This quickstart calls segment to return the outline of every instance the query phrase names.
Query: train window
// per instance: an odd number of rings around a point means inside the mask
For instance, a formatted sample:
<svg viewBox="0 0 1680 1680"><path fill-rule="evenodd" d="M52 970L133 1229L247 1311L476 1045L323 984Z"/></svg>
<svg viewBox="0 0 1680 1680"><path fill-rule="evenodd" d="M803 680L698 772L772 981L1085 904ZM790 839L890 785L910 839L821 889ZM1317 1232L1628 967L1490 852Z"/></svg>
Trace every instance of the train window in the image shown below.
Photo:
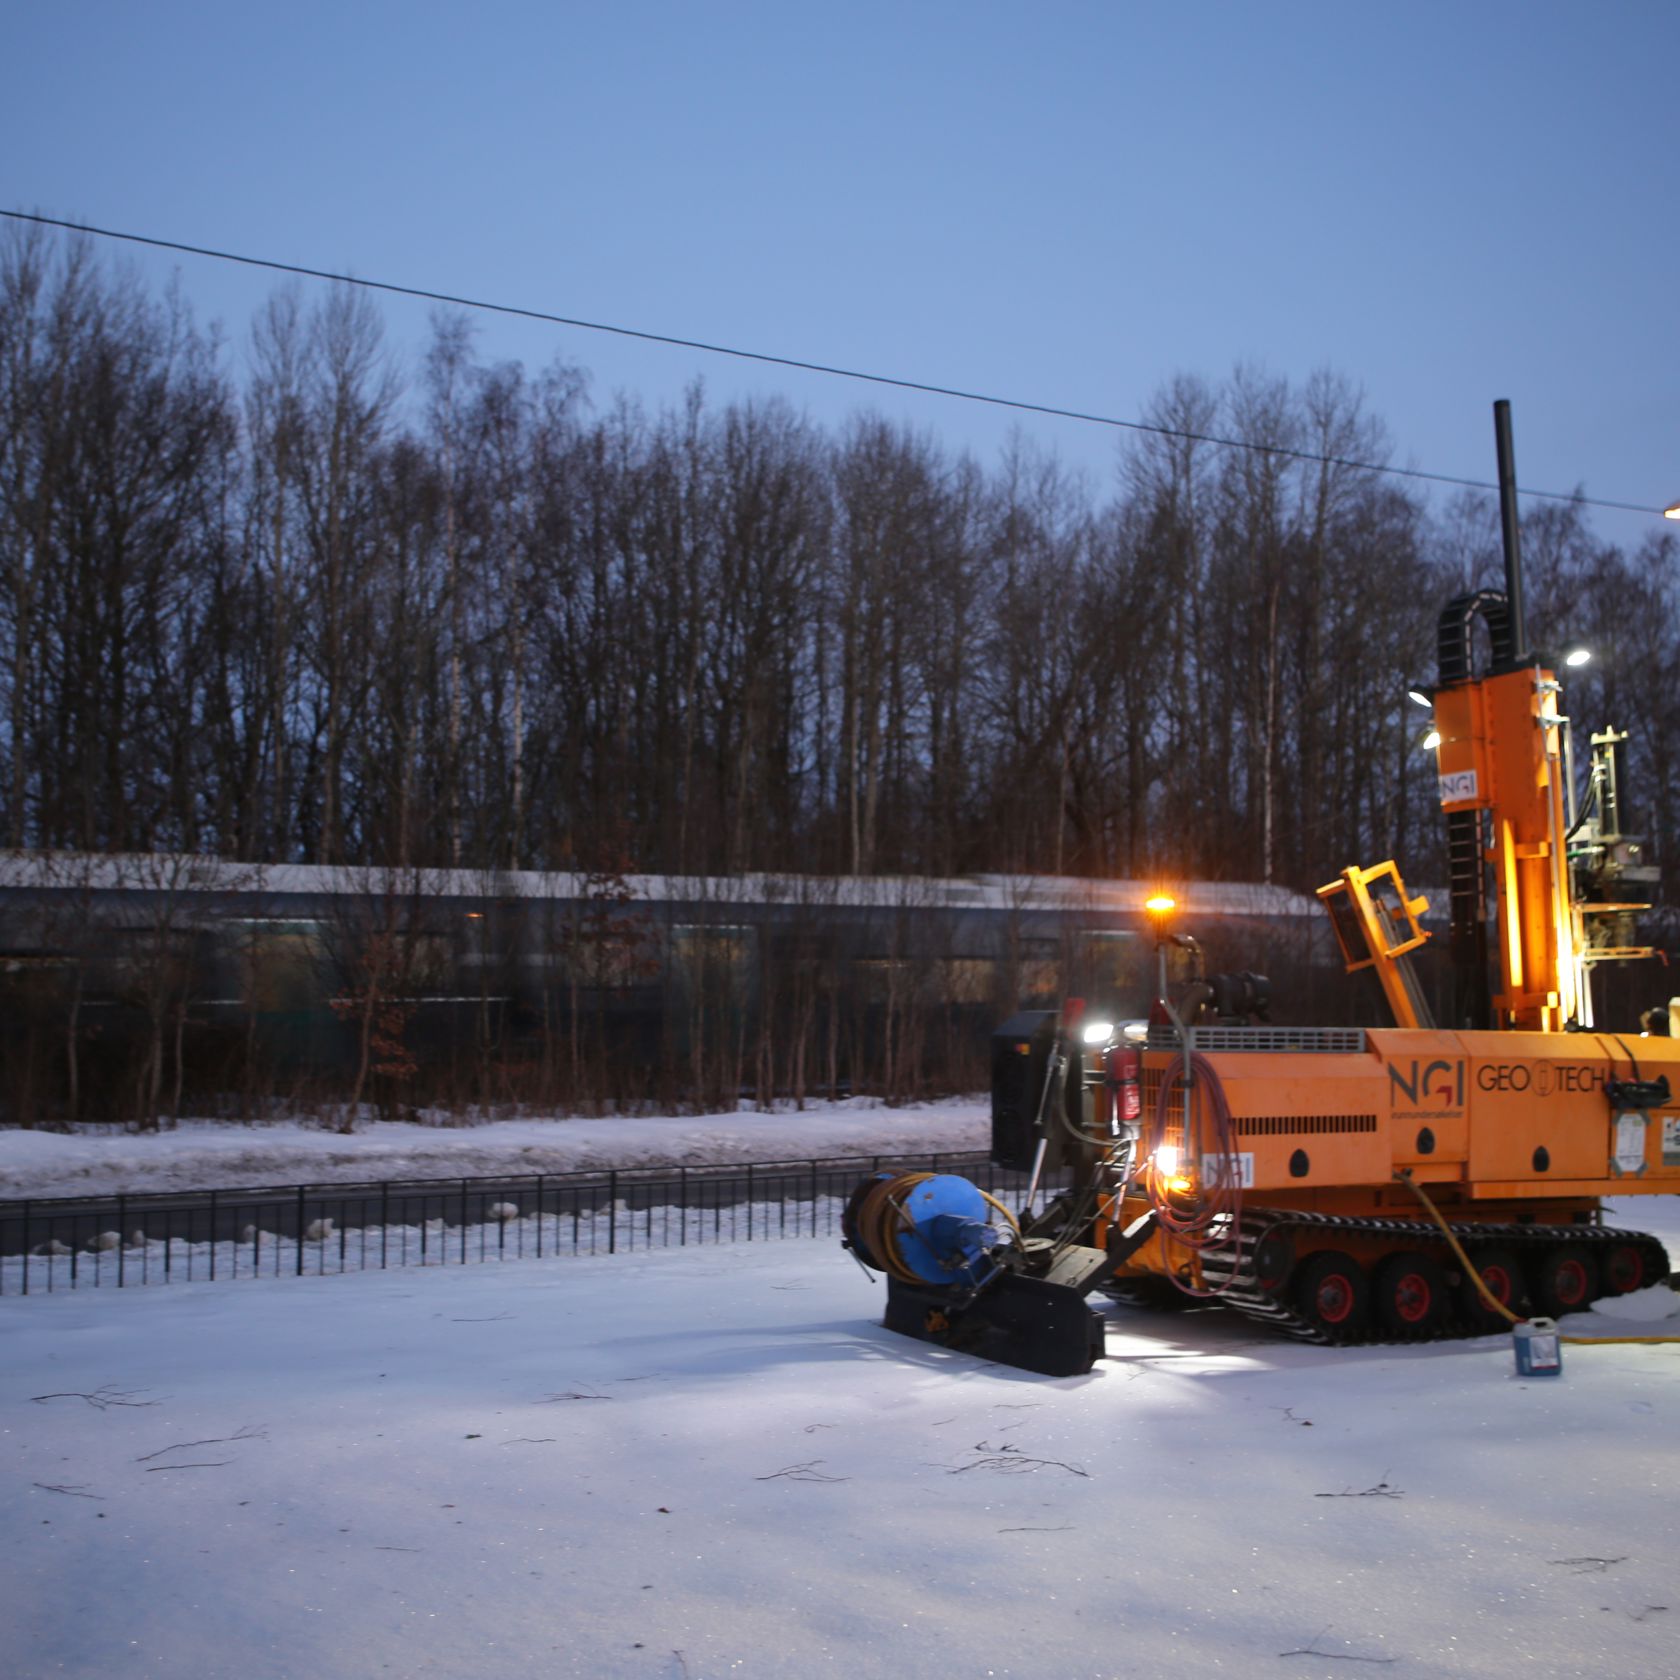
<svg viewBox="0 0 1680 1680"><path fill-rule="evenodd" d="M672 946L673 966L689 985L743 977L749 972L755 942L755 929L745 925L679 925L672 928Z"/></svg>
<svg viewBox="0 0 1680 1680"><path fill-rule="evenodd" d="M1016 964L1016 998L1019 1003L1045 1003L1058 1001L1062 994L1061 963L1048 959L1032 959Z"/></svg>
<svg viewBox="0 0 1680 1680"><path fill-rule="evenodd" d="M230 926L234 954L243 982L242 991L251 1008L263 1013L304 1011L319 1004L329 965L328 949L321 923L306 919L241 918Z"/></svg>
<svg viewBox="0 0 1680 1680"><path fill-rule="evenodd" d="M857 992L866 1002L877 1003L889 1000L901 1000L917 989L916 965L902 958L859 958L851 965Z"/></svg>
<svg viewBox="0 0 1680 1680"><path fill-rule="evenodd" d="M1130 930L1087 929L1079 932L1079 973L1069 980L1074 989L1094 999L1102 999L1108 1008L1123 1004L1126 1013L1146 1012L1156 979L1153 945Z"/></svg>
<svg viewBox="0 0 1680 1680"><path fill-rule="evenodd" d="M520 950L515 957L519 967L530 973L539 985L574 985L591 990L617 990L656 982L663 967L658 929L639 919L605 927L576 927L558 920L543 930L541 948Z"/></svg>
<svg viewBox="0 0 1680 1680"><path fill-rule="evenodd" d="M998 1002L1000 965L996 960L988 958L951 958L942 960L935 966L943 984L941 991L945 1000L953 1004L994 1004Z"/></svg>
<svg viewBox="0 0 1680 1680"><path fill-rule="evenodd" d="M1000 964L991 958L874 958L858 958L851 966L858 994L869 1003L915 1001L919 1005L997 1005L1000 983Z"/></svg>

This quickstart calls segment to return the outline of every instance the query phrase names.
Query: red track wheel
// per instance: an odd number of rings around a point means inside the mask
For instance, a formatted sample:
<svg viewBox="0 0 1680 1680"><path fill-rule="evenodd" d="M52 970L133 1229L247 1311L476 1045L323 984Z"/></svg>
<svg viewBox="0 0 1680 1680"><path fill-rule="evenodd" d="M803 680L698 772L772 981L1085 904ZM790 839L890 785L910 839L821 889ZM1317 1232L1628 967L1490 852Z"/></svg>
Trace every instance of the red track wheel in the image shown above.
<svg viewBox="0 0 1680 1680"><path fill-rule="evenodd" d="M1469 1256L1489 1292L1503 1305L1520 1316L1525 1292L1525 1279L1515 1251L1500 1247L1470 1248ZM1459 1299L1464 1318L1470 1327L1485 1332L1501 1331L1509 1328L1510 1322L1487 1306L1470 1278L1466 1275L1461 1282Z"/></svg>
<svg viewBox="0 0 1680 1680"><path fill-rule="evenodd" d="M1442 1266L1428 1254L1405 1252L1389 1256L1378 1269L1372 1298L1377 1319L1387 1334L1409 1338L1427 1337L1437 1332L1446 1319L1450 1300L1449 1286Z"/></svg>
<svg viewBox="0 0 1680 1680"><path fill-rule="evenodd" d="M1346 1253L1332 1250L1313 1254L1300 1266L1295 1287L1295 1304L1301 1315L1331 1342L1355 1341L1363 1334L1369 1319L1370 1291L1364 1272Z"/></svg>
<svg viewBox="0 0 1680 1680"><path fill-rule="evenodd" d="M1584 1310L1600 1293L1597 1257L1586 1244L1557 1244L1542 1252L1529 1273L1530 1299L1535 1313L1556 1319L1570 1312Z"/></svg>
<svg viewBox="0 0 1680 1680"><path fill-rule="evenodd" d="M1611 1296L1628 1294L1653 1281L1647 1256L1638 1245L1630 1243L1618 1243L1611 1246L1603 1257L1601 1272L1604 1293Z"/></svg>

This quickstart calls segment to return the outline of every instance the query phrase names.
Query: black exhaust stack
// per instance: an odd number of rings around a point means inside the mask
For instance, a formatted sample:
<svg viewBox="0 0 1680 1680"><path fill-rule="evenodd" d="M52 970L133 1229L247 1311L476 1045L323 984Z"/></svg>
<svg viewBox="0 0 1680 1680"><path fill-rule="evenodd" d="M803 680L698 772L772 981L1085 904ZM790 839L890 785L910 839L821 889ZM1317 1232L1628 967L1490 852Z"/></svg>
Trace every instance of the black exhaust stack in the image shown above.
<svg viewBox="0 0 1680 1680"><path fill-rule="evenodd" d="M1472 627L1478 617L1489 629L1493 673L1513 669L1529 661L1523 594L1517 495L1509 400L1499 399L1494 403L1505 591L1477 590L1455 597L1441 611L1437 628L1438 684L1443 688L1470 681L1473 675ZM1485 884L1483 814L1477 810L1447 813L1449 876L1452 920L1451 955L1456 981L1453 1020L1460 1028L1485 1029L1493 1026Z"/></svg>

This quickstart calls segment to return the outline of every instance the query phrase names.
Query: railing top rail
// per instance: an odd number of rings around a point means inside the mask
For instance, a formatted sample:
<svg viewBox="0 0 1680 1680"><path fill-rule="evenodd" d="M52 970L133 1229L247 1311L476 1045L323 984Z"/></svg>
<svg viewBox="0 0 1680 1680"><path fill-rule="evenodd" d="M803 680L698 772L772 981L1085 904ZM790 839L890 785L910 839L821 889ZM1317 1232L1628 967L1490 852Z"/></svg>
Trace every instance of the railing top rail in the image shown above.
<svg viewBox="0 0 1680 1680"><path fill-rule="evenodd" d="M58 1197L29 1196L0 1199L0 1218L27 1208L40 1215L58 1206L123 1205L130 1209L195 1204L214 1194L220 1201L304 1196L316 1200L371 1195L393 1190L416 1194L445 1188L454 1193L522 1186L604 1185L612 1178L621 1186L638 1183L664 1184L681 1178L725 1178L753 1172L870 1171L879 1163L939 1161L955 1168L986 1162L987 1151L902 1150L726 1163L676 1163L560 1171L310 1181L139 1192L90 1192Z"/></svg>

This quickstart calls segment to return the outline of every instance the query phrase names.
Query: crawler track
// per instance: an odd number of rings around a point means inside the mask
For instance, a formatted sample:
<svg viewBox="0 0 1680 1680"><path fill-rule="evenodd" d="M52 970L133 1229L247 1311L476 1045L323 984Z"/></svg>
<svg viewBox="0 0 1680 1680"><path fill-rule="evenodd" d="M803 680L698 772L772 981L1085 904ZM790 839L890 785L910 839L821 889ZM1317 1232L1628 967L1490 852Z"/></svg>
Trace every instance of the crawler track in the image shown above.
<svg viewBox="0 0 1680 1680"><path fill-rule="evenodd" d="M1237 1246L1203 1254L1203 1284L1216 1292L1219 1302L1286 1336L1311 1343L1345 1345L1381 1342L1425 1341L1489 1334L1487 1324L1469 1322L1453 1290L1451 1310L1443 1323L1419 1332L1400 1335L1374 1323L1343 1335L1315 1321L1299 1310L1287 1285L1268 1287L1257 1277L1255 1261L1261 1242L1271 1236L1287 1239L1298 1259L1309 1250L1346 1248L1355 1256L1375 1238L1386 1247L1403 1248L1429 1255L1456 1277L1461 1270L1437 1227L1425 1221L1267 1211L1244 1213ZM1646 1282L1660 1281L1670 1273L1667 1253L1658 1239L1641 1232L1582 1225L1493 1224L1453 1223L1451 1229L1474 1262L1478 1249L1497 1247L1524 1253L1560 1245L1588 1244L1597 1254L1623 1244L1640 1252Z"/></svg>

